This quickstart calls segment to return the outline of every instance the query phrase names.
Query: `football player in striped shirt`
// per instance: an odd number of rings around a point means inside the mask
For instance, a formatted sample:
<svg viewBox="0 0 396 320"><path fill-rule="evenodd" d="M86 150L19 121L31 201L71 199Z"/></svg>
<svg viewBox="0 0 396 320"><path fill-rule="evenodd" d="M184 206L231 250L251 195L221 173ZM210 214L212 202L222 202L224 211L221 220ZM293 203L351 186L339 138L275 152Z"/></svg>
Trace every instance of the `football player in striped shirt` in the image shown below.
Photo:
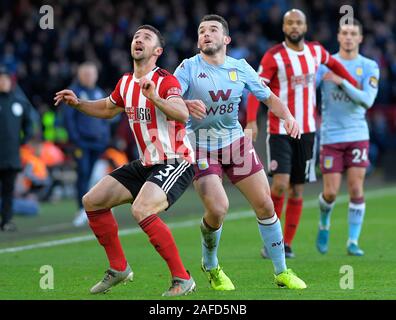
<svg viewBox="0 0 396 320"><path fill-rule="evenodd" d="M348 210L349 234L347 245L347 254L355 256L365 255L358 243L365 213L364 188L363 188L366 170L369 164L368 154L369 150L369 130L365 116L367 111L373 104L378 92L379 68L376 62L359 54L359 46L363 39L362 25L355 19L351 25L344 24L340 26L338 34L339 50L333 57L342 63L347 69L359 82L361 89L357 89L346 80L329 71L325 66L321 66L317 76L317 80L321 86L322 102L322 121L320 131L320 165L323 175L323 191L319 196L320 220L316 246L320 253L326 253L328 249L330 218L340 186L343 172L346 172L348 189L350 198Z"/></svg>
<svg viewBox="0 0 396 320"><path fill-rule="evenodd" d="M177 79L166 71L156 66L156 62L163 52L164 42L163 37L157 29L149 25L144 25L139 27L132 39L131 52L134 64L134 72L124 74L109 97L93 101L83 101L77 98L73 91L65 89L55 94L56 105L63 101L85 114L101 118L111 118L123 111L127 113L130 125L139 149L140 159L118 168L98 182L83 198L83 204L88 216L89 224L98 240L105 249L110 265L103 280L90 289L93 294L106 292L119 283L131 280L134 275L125 257L118 235L118 226L110 208L126 203L131 203L132 214L142 229L147 234L152 245L166 262L172 276L171 287L162 295L167 296L176 296L188 294L195 289L195 282L183 265L171 231L158 215L162 211L167 210L182 194L192 181L194 153L190 143L185 133L185 124L190 114L181 96L181 88Z"/></svg>
<svg viewBox="0 0 396 320"><path fill-rule="evenodd" d="M283 20L283 30L285 37L285 41L269 49L262 58L259 68L258 73L261 78L290 110L300 126L302 135L300 140L291 139L286 133L283 127L283 121L277 117L269 109L267 131L267 162L269 174L273 179L271 186L271 194L277 215L281 219L285 194L288 195L284 232L285 254L287 258L293 258L294 254L291 247L299 222L303 207L303 198L304 182L315 180L313 155L315 136L316 73L320 65L324 64L341 77L348 80L352 85L357 85L356 81L341 64L335 59L317 42L306 42L304 38L307 28L305 15L301 10L293 9L285 13ZM249 95L247 109L247 128L253 130L253 140L257 134L257 128L256 119L259 103L253 95ZM266 249L262 248L262 257L267 257Z"/></svg>

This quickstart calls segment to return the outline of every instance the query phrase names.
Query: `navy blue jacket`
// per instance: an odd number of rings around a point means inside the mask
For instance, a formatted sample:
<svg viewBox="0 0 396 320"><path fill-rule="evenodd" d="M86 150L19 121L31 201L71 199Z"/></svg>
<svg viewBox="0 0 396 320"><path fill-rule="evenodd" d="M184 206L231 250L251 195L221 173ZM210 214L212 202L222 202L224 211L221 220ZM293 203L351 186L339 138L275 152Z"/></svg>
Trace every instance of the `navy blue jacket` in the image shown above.
<svg viewBox="0 0 396 320"><path fill-rule="evenodd" d="M70 141L80 148L85 149L104 150L108 145L110 141L110 121L105 119L101 119L87 115L69 106L63 106L64 116L64 123L68 133ZM82 86L78 83L73 83L69 88L74 91L78 98L85 100L96 100L104 98L106 96L103 90L98 87L92 88L87 88Z"/></svg>
<svg viewBox="0 0 396 320"><path fill-rule="evenodd" d="M31 138L33 132L32 109L30 102L26 99L20 96L18 92L15 90L8 93L0 93L0 170L14 169L18 170L21 169L20 151L19 150L21 143L24 143ZM23 136L20 135L22 131Z"/></svg>

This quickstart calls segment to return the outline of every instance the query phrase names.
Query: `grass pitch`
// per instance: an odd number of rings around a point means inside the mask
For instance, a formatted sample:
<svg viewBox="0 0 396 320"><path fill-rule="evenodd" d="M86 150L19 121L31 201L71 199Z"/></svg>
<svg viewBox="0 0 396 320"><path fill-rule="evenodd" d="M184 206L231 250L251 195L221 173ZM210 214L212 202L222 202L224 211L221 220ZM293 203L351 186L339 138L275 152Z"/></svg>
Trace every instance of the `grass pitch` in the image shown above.
<svg viewBox="0 0 396 320"><path fill-rule="evenodd" d="M197 290L194 294L177 299L229 300L250 299L257 300L277 299L281 300L298 299L396 299L396 252L394 243L396 226L395 211L395 187L386 192L376 191L369 192L367 197L367 210L360 243L366 254L364 257L351 257L346 255L347 225L347 201L341 199L333 211L329 253L323 256L316 251L315 244L318 221L316 199L312 197L305 201L306 205L293 247L297 257L291 260L287 260L287 264L308 284L308 289L300 291L276 288L273 283L273 270L271 262L260 257L261 240L253 213L239 211L249 207L242 208L236 213L232 211L225 222L219 252L219 260L226 273L234 282L236 290L232 292L216 292L211 290L205 276L200 269L201 250L199 225L200 211L188 216L170 215L163 215L164 221L172 223L171 227L185 265L197 282ZM161 294L170 286L170 277L166 265L148 241L147 237L135 226L120 237L128 260L134 272L134 281L114 288L110 293L103 295L89 295L89 288L101 279L107 267L107 261L103 250L94 239L88 240L84 237L93 235L88 228L76 233L50 235L14 242L0 241L0 300L11 299L117 299L140 300L162 299ZM40 289L40 280L45 274L40 273L40 268L45 265L50 265L54 272L53 289ZM33 247L39 243L50 240L74 238L81 235L80 241L73 243L40 248ZM342 270L342 266L351 266L353 271L353 289L341 289L340 283L344 283ZM32 248L16 252L4 252L5 248L20 246L33 244ZM65 207L69 211L72 206L70 202L63 202L57 205L58 211ZM53 204L43 208L44 217L54 210ZM34 220L30 220L26 223L34 225Z"/></svg>

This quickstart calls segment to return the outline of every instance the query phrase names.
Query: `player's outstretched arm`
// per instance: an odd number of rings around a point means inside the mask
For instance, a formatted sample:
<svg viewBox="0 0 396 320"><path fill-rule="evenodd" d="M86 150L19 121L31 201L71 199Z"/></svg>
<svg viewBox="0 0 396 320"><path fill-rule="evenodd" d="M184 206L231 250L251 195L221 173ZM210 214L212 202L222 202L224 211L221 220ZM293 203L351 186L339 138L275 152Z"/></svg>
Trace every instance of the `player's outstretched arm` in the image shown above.
<svg viewBox="0 0 396 320"><path fill-rule="evenodd" d="M301 135L298 123L292 115L289 110L272 91L268 99L261 102L266 104L275 115L276 116L284 121L284 127L288 135L292 136L291 137L300 139Z"/></svg>
<svg viewBox="0 0 396 320"><path fill-rule="evenodd" d="M186 105L184 101L181 97L175 96L168 99L164 99L160 97L157 93L155 89L156 87L154 82L145 78L142 78L139 83L143 94L146 98L152 101L154 105L167 115L168 118L174 120L184 123L188 120L189 116L189 112Z"/></svg>
<svg viewBox="0 0 396 320"><path fill-rule="evenodd" d="M88 115L93 116L99 118L108 119L112 118L119 113L124 109L112 103L109 98L91 101L80 100L72 90L66 89L61 91L57 92L54 98L55 102L55 106L57 106L62 102L63 102L76 109Z"/></svg>

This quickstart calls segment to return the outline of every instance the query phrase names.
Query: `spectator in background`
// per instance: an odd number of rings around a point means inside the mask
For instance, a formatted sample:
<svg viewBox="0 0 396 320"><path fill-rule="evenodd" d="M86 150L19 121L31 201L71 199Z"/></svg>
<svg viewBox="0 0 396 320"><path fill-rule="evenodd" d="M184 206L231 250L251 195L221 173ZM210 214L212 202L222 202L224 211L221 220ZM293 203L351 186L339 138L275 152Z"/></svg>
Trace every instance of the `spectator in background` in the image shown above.
<svg viewBox="0 0 396 320"><path fill-rule="evenodd" d="M87 224L87 217L82 202L83 195L88 192L89 182L93 167L95 163L100 157L106 148L110 141L110 123L108 120L92 117L79 112L73 108L64 108L64 119L66 128L71 142L75 147L74 152L74 156L77 166L77 180L76 184L77 190L77 199L78 211L73 221L74 226L78 227ZM78 80L69 87L74 91L79 99L88 100L98 100L106 96L103 90L96 85L98 77L98 73L96 65L91 62L85 62L78 67Z"/></svg>
<svg viewBox="0 0 396 320"><path fill-rule="evenodd" d="M17 172L21 170L20 151L19 153L20 144L28 140L32 133L31 105L26 100L21 98L12 88L12 81L10 75L5 67L0 66L0 159L0 170L1 200L1 220L0 227L2 231L11 232L17 230L16 226L12 221L13 213L12 209L13 205L13 194ZM23 138L21 142L21 130L23 133Z"/></svg>

